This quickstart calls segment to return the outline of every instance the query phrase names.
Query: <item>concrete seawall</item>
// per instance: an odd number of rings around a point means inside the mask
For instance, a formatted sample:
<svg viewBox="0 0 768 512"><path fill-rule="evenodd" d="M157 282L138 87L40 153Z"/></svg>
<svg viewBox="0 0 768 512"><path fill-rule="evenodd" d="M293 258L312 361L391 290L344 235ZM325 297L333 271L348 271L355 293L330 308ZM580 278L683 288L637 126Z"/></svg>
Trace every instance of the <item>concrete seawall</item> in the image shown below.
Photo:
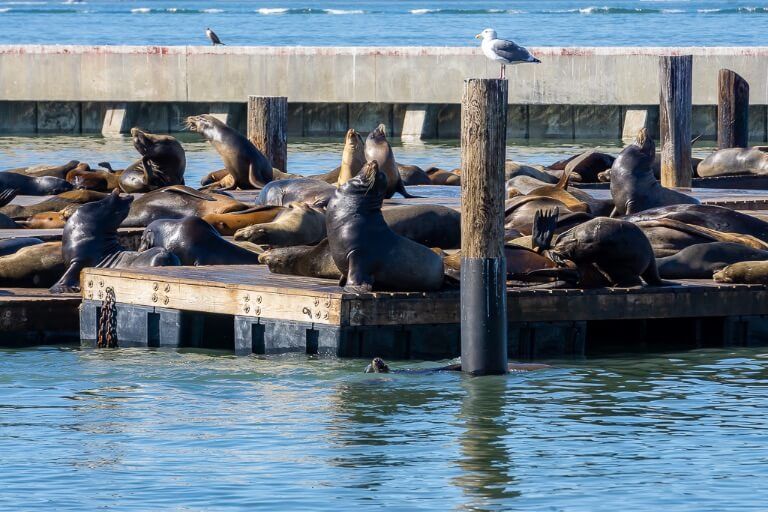
<svg viewBox="0 0 768 512"><path fill-rule="evenodd" d="M387 122L393 135L432 137L455 137L458 133L460 96L465 76L496 76L499 67L482 56L478 48L197 47L25 46L0 46L0 133L122 133L134 123L157 131L175 131L185 115L210 111L226 117L228 122L242 127L245 98L250 94L287 96L291 105L289 122L291 135L315 136L336 135L351 125L365 130L377 122ZM766 107L768 100L768 47L730 48L531 48L544 63L510 67L510 138L619 138L626 119L641 111L650 128L657 122L659 54L694 54L694 133L714 139L717 74L720 68L732 68L751 83L751 128L754 141L766 141Z"/></svg>

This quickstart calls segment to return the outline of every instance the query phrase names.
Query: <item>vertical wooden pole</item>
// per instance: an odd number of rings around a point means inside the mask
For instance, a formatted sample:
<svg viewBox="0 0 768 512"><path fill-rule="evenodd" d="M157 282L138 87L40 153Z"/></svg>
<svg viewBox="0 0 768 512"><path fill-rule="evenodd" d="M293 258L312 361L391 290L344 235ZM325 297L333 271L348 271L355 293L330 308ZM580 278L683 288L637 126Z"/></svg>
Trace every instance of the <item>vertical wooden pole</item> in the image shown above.
<svg viewBox="0 0 768 512"><path fill-rule="evenodd" d="M285 172L287 168L287 138L286 134L287 124L287 97L249 96L247 111L247 137L270 161L273 167Z"/></svg>
<svg viewBox="0 0 768 512"><path fill-rule="evenodd" d="M718 118L717 133L718 149L723 149L737 147L744 148L748 147L748 136L749 128L748 119L749 97L749 83L738 74L728 69L720 69L718 83L718 107L717 114Z"/></svg>
<svg viewBox="0 0 768 512"><path fill-rule="evenodd" d="M504 232L506 129L508 103L508 81L496 79L467 79L464 83L461 120L462 213L461 220L461 352L462 370L474 375L507 373L506 268L503 247Z"/></svg>
<svg viewBox="0 0 768 512"><path fill-rule="evenodd" d="M661 56L660 61L660 107L661 157L661 184L665 187L690 187L692 183L691 140L692 94L692 55L684 56Z"/></svg>

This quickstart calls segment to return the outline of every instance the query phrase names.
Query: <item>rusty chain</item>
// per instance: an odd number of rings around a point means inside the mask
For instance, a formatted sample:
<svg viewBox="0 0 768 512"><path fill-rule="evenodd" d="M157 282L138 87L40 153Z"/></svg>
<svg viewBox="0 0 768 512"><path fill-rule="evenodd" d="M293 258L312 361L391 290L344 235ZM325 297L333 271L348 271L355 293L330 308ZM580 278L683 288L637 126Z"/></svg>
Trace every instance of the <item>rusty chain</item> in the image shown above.
<svg viewBox="0 0 768 512"><path fill-rule="evenodd" d="M97 335L97 348L118 348L117 329L117 324L116 303L114 290L111 286L105 289L105 297L102 303L99 320Z"/></svg>

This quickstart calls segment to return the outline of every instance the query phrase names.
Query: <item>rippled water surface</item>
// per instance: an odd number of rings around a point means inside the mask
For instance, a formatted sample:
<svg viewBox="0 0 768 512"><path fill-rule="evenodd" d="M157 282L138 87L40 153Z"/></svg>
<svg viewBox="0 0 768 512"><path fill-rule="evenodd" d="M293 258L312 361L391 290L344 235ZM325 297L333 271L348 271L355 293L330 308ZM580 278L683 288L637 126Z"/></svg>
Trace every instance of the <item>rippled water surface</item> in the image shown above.
<svg viewBox="0 0 768 512"><path fill-rule="evenodd" d="M495 27L501 35L527 45L550 46L745 46L768 44L765 28L768 4L758 0L402 0L392 2L373 0L344 1L340 0L32 0L0 0L0 43L149 45L206 45L205 28L212 27L225 43L232 45L323 46L469 46L477 43L472 37L486 26Z"/></svg>
<svg viewBox="0 0 768 512"><path fill-rule="evenodd" d="M122 349L103 351L43 347L37 349L0 351L0 508L7 510L215 510L239 508L274 510L430 509L523 510L764 510L768 499L768 354L758 349L716 350L579 361L555 361L551 369L503 377L469 378L454 373L362 375L363 360L318 360L304 356L265 359L210 353ZM435 363L394 363L394 367L424 368Z"/></svg>

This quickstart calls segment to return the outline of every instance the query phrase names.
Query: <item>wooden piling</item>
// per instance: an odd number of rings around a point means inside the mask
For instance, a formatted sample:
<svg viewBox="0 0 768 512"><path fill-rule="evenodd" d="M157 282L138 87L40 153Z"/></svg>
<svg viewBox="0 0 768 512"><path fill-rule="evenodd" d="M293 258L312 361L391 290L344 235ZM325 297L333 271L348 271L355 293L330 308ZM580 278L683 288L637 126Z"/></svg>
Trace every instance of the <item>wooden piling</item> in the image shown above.
<svg viewBox="0 0 768 512"><path fill-rule="evenodd" d="M270 161L273 167L283 171L287 171L287 97L256 96L248 96L247 119L247 137Z"/></svg>
<svg viewBox="0 0 768 512"><path fill-rule="evenodd" d="M660 56L660 122L661 144L661 184L666 187L691 187L692 182L691 141L692 97L692 56Z"/></svg>
<svg viewBox="0 0 768 512"><path fill-rule="evenodd" d="M462 370L474 375L502 374L507 372L506 270L503 248L504 230L506 131L508 92L508 81L496 79L465 79L462 101L461 134L462 202L461 231L461 352Z"/></svg>
<svg viewBox="0 0 768 512"><path fill-rule="evenodd" d="M717 134L718 149L723 149L737 147L743 148L748 147L748 136L749 128L748 119L749 97L749 83L735 72L727 69L720 69L718 83L718 106L717 115L718 119Z"/></svg>

